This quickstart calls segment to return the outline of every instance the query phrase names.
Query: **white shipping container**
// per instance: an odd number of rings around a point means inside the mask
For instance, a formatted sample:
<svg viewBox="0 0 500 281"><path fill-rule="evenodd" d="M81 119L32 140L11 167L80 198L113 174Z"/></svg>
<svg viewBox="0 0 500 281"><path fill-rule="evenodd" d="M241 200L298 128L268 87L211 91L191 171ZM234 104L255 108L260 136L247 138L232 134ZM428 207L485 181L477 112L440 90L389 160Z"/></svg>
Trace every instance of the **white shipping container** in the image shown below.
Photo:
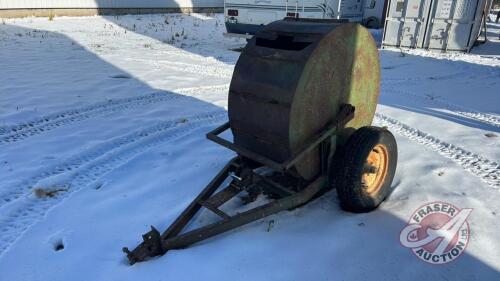
<svg viewBox="0 0 500 281"><path fill-rule="evenodd" d="M478 36L482 21L483 12L490 3L486 0L390 0L388 6L382 46L389 46L415 48L434 49L446 51L450 50L455 51L469 51Z"/></svg>

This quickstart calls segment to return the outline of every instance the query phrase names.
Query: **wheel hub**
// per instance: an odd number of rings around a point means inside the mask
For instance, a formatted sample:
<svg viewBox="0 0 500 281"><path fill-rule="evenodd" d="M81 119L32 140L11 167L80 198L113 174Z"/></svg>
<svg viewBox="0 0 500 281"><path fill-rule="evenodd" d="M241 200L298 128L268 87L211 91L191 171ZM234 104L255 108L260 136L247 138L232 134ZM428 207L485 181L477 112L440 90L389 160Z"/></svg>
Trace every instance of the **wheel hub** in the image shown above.
<svg viewBox="0 0 500 281"><path fill-rule="evenodd" d="M362 178L362 182L364 187L366 191L369 195L375 195L379 191L383 184L387 173L388 167L388 150L386 146L381 144L377 144L371 151L368 156L365 163L364 172Z"/></svg>

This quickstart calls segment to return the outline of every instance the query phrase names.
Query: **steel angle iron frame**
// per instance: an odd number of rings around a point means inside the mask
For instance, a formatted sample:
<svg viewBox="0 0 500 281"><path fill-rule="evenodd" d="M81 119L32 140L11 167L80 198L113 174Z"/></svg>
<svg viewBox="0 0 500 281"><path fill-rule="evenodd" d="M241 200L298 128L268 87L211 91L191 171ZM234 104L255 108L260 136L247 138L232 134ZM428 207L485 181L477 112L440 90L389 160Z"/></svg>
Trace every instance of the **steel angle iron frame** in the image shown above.
<svg viewBox="0 0 500 281"><path fill-rule="evenodd" d="M297 153L284 162L280 163L221 138L219 135L231 127L228 122L208 133L207 138L231 150L235 151L238 155L230 161L212 180L170 226L167 230L161 233L153 227L142 236L143 242L131 251L126 246L122 249L127 255L130 264L143 261L149 258L162 255L173 249L181 249L198 242L284 210L292 209L305 204L324 192L328 187L328 171L330 170L329 149L332 140L338 130L344 127L346 123L354 118L354 107L349 104L343 104L334 120L333 120L299 149ZM272 201L244 212L233 215L227 214L218 208L242 192L246 191L250 194L257 194L261 192L271 195ZM296 162L313 149L319 147L321 158L321 172L316 178L306 182L295 174L292 168ZM218 215L222 219L216 222L181 234L182 231L202 207ZM262 167L267 168L274 172L299 181L298 185L293 188L275 180L270 176L257 173L256 169ZM221 186L228 178L232 180L227 186L218 191Z"/></svg>

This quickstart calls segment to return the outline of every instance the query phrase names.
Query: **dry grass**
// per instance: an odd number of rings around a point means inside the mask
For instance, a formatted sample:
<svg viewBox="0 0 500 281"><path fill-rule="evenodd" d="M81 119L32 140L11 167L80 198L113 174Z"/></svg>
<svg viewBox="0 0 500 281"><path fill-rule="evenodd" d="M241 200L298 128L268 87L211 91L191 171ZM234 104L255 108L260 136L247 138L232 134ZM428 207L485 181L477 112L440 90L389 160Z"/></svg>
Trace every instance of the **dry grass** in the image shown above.
<svg viewBox="0 0 500 281"><path fill-rule="evenodd" d="M59 188L55 189L47 188L36 188L35 190L34 188L34 193L37 198L51 198L55 197L58 193L67 191L69 189L67 188Z"/></svg>

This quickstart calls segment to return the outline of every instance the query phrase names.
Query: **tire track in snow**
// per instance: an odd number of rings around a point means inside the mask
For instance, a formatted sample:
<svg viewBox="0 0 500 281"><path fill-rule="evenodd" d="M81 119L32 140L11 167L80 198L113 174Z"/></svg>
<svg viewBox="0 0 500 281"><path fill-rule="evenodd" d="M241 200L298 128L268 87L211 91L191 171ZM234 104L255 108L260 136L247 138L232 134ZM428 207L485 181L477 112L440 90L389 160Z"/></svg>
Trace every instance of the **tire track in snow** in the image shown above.
<svg viewBox="0 0 500 281"><path fill-rule="evenodd" d="M135 97L112 100L108 102L102 102L79 108L71 109L48 115L32 121L7 127L0 127L0 144L5 143L14 143L39 134L64 126L70 125L77 122L111 113L124 111L142 106L146 106L154 104L173 100L185 97L177 94L182 94L185 92L191 96L201 95L196 91L217 90L227 87L227 85L223 85L207 86L188 88L182 88L169 92L158 92L146 95Z"/></svg>
<svg viewBox="0 0 500 281"><path fill-rule="evenodd" d="M391 130L414 141L427 147L452 161L479 178L493 188L500 188L500 166L499 164L484 157L473 153L455 145L443 141L429 134L400 122L397 120L382 114L376 112L375 117L375 121L382 126L386 126Z"/></svg>
<svg viewBox="0 0 500 281"><path fill-rule="evenodd" d="M461 71L449 74L444 74L431 76L411 77L405 77L387 78L383 78L382 81L384 83L389 83L398 84L405 83L416 84L421 82L430 81L443 80L447 80L452 79L458 77L464 77L468 72ZM401 66L396 66L391 68L391 66L385 66L387 67L382 67L382 69L387 70L397 69Z"/></svg>
<svg viewBox="0 0 500 281"><path fill-rule="evenodd" d="M221 84L219 85L198 86L196 87L188 87L175 90L175 92L183 95L201 98L202 95L205 95L212 92L216 93L218 91L229 91L229 84ZM200 95L200 91L204 92Z"/></svg>
<svg viewBox="0 0 500 281"><path fill-rule="evenodd" d="M73 171L86 164L93 161L109 152L120 148L131 143L136 142L152 134L166 130L177 125L182 120L181 116L176 118L166 121L159 125L123 136L114 139L66 159L63 163L57 164L45 169L29 179L18 183L8 187L6 191L0 193L0 211L3 206L11 203L19 198L31 193L32 188L34 187L36 183L43 179L62 174ZM205 114L199 115L188 116L184 118L196 120L205 118Z"/></svg>
<svg viewBox="0 0 500 281"><path fill-rule="evenodd" d="M389 77L392 75L382 74L383 78L381 80L381 86L397 86L395 87L420 85L423 83L431 83L444 81L459 77L461 77L461 83L465 83L464 81L468 80L487 79L491 79L496 80L499 76L500 72L496 71L492 71L489 73L485 73L470 75L470 71L465 72L461 71L450 74L433 75L429 76L411 77ZM391 68L391 66L387 66L382 69L397 69L398 66ZM426 86L432 86L435 84L430 84Z"/></svg>
<svg viewBox="0 0 500 281"><path fill-rule="evenodd" d="M437 97L433 97L429 96L427 97L407 91L397 89L390 87L382 93L386 94L395 95L400 94L412 97L421 100L424 104L428 105L442 108L450 111L457 115L496 127L500 127L500 118L486 113L479 112L475 110L457 105L443 100Z"/></svg>
<svg viewBox="0 0 500 281"><path fill-rule="evenodd" d="M154 93L146 95L130 98L125 98L98 103L79 108L72 109L63 111L45 116L30 122L20 124L9 127L0 128L0 135L7 135L0 138L0 143L11 143L19 141L59 127L69 125L75 122L81 121L109 113L121 111L137 107L175 99L179 97L171 93Z"/></svg>
<svg viewBox="0 0 500 281"><path fill-rule="evenodd" d="M77 168L101 156L107 152L125 145L134 139L127 136L119 137L111 141L98 146L83 153L71 157L61 164L56 164L34 176L27 180L9 186L8 190L0 193L0 208L5 205L31 192L30 189L39 181L45 178L64 173ZM228 89L229 85L226 84L222 85L217 85L183 88L174 91L187 96L176 95L175 98L180 98L188 96L195 96L200 94L204 95L206 91L215 92ZM173 122L181 117L165 122ZM54 114L54 116L61 116L61 114ZM152 130L154 131L154 126L148 132ZM193 118L197 118L195 115Z"/></svg>
<svg viewBox="0 0 500 281"><path fill-rule="evenodd" d="M130 58L127 60L141 62L157 67L163 67L171 69L177 71L181 72L185 72L193 74L197 74L201 76L212 76L214 77L231 79L233 72L234 66L229 66L222 64L213 64L215 63L202 64L203 61L200 60L200 64L186 63L179 62L175 61L163 60L156 60L144 59Z"/></svg>
<svg viewBox="0 0 500 281"><path fill-rule="evenodd" d="M226 120L226 112L222 110L214 112L197 115L181 122L177 121L167 121L144 130L140 130L112 141L111 150L105 152L98 149L94 152L96 157L91 161L83 157L75 157L71 160L56 167L50 172L45 172L33 178L34 185L41 180L57 175L59 176L51 186L62 188L67 188L67 191L59 193L55 198L37 198L30 192L26 193L16 201L2 207L0 214L0 257L13 245L29 228L43 218L49 210L62 202L72 194L88 186L106 174L120 167L139 155L152 148L162 144L184 136L196 129L217 124Z"/></svg>
<svg viewBox="0 0 500 281"><path fill-rule="evenodd" d="M223 67L210 65L195 65L186 63L176 62L169 62L161 66L173 69L194 74L200 74L206 76L212 76L220 78L225 78L230 79L233 73L233 69L224 69Z"/></svg>

